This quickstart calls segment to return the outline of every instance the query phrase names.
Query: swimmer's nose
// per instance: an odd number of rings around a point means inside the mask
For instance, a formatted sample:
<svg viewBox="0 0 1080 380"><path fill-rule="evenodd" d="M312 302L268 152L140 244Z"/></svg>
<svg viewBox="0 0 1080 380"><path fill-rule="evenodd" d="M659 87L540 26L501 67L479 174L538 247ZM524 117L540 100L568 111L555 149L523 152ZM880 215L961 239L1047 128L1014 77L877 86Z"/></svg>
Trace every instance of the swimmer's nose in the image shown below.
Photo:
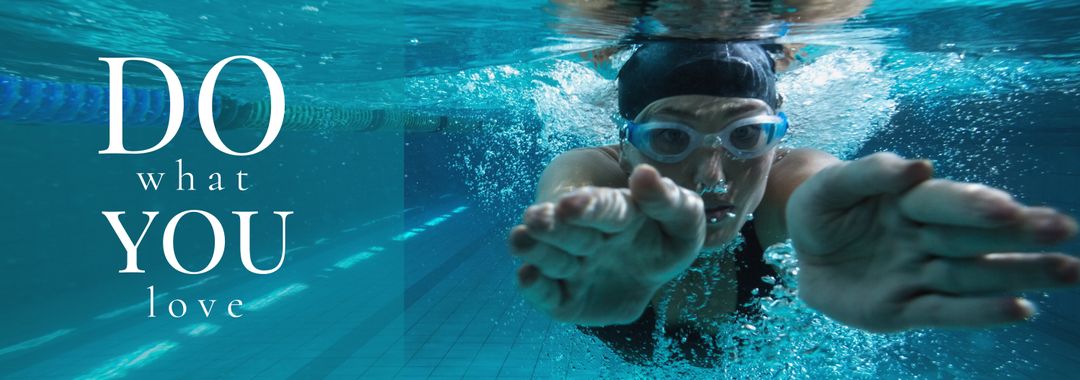
<svg viewBox="0 0 1080 380"><path fill-rule="evenodd" d="M722 156L723 152L720 150L715 150L699 163L693 180L697 186L695 190L699 193L713 190L727 182L722 163Z"/></svg>

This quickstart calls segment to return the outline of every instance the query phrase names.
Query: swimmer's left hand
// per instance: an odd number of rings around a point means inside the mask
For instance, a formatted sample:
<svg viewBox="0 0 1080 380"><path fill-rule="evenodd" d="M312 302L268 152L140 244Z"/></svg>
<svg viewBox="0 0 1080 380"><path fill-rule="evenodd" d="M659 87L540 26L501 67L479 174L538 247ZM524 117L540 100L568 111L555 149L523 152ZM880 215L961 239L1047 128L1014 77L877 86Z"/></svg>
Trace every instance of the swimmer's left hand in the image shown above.
<svg viewBox="0 0 1080 380"><path fill-rule="evenodd" d="M1007 294L1023 291L1074 286L1080 282L1080 259L1057 253L1037 253L1077 235L1076 220L1046 207L1025 207L1004 192L984 185L932 179L932 167L928 161L905 160L893 154L879 153L856 161L840 163L823 169L796 189L787 205L787 226L800 260L799 293L806 303L837 321L869 331L886 332L925 327L985 327L1024 321L1036 312L1030 302Z"/></svg>

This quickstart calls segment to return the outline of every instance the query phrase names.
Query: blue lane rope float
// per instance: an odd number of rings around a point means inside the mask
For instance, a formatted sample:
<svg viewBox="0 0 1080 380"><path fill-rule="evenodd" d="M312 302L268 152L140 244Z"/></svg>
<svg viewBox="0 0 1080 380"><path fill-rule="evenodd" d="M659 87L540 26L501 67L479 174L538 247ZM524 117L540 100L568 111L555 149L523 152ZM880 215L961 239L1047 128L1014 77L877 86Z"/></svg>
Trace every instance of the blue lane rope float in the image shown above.
<svg viewBox="0 0 1080 380"><path fill-rule="evenodd" d="M7 118L19 98L19 94L21 87L21 81L16 77L4 76L0 78L0 118Z"/></svg>
<svg viewBox="0 0 1080 380"><path fill-rule="evenodd" d="M109 120L108 109L108 87L100 85L56 82L23 78L11 75L0 75L0 122L10 122L24 124L107 124ZM159 126L164 127L168 117L169 95L165 89L153 89L125 86L123 90L123 112L125 125L152 127ZM197 93L185 92L184 126L197 126ZM214 96L215 121L219 119L226 98L222 96Z"/></svg>
<svg viewBox="0 0 1080 380"><path fill-rule="evenodd" d="M0 75L0 124L89 125L107 126L109 122L109 91L106 85L52 82L9 75ZM374 131L402 131L410 133L457 132L476 129L495 121L490 113L463 113L451 116L395 109L369 109L322 105L287 105L283 125L284 130L365 132ZM166 128L169 110L169 94L165 88L154 89L126 86L123 90L123 118L125 127ZM266 128L270 112L269 101L246 102L224 95L214 95L213 103L215 125L220 129ZM182 127L199 128L196 92L186 92Z"/></svg>

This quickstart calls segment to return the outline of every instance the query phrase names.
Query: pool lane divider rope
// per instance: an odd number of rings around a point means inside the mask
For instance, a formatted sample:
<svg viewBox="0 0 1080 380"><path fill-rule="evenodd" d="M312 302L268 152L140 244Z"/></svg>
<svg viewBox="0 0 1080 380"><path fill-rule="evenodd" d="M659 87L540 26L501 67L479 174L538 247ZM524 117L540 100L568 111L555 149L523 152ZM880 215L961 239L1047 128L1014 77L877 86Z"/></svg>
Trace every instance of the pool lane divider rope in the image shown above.
<svg viewBox="0 0 1080 380"><path fill-rule="evenodd" d="M0 74L0 124L89 125L107 126L109 122L109 93L107 85L68 83L24 78L18 76ZM479 129L483 124L500 124L499 110L458 112L454 115L444 115L400 109L377 109L323 105L290 105L287 101L283 129L301 131L343 131L347 132L402 131L409 133L459 132ZM164 129L168 119L170 99L166 89L125 86L123 90L123 118L125 126ZM235 129L266 128L270 112L270 101L245 101L225 95L213 95L213 111L215 124L218 129ZM182 127L199 128L197 104L198 92L185 91Z"/></svg>

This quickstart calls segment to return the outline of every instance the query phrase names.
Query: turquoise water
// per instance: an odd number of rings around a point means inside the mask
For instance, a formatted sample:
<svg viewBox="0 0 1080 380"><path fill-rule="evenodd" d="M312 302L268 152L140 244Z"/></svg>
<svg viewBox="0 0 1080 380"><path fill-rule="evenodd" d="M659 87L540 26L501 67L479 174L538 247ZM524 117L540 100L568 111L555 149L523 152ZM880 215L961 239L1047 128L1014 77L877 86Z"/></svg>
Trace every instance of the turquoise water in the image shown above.
<svg viewBox="0 0 1080 380"><path fill-rule="evenodd" d="M505 233L530 201L540 170L555 155L571 148L614 142L614 73L626 52L596 67L578 54L612 44L629 30L605 22L626 11L618 7L587 15L547 1L391 1L375 5L359 2L95 2L9 1L0 13L1 76L27 81L106 87L108 70L99 57L137 56L158 59L175 69L186 91L195 91L210 65L230 55L247 54L267 60L282 77L290 119L270 149L251 157L231 157L214 150L189 123L164 150L137 156L98 155L108 140L106 124L86 113L77 123L47 94L17 93L26 104L0 101L0 161L5 173L0 290L0 378L530 378L653 377L760 378L1068 378L1080 365L1077 291L1029 295L1042 311L1029 325L986 331L927 331L877 336L844 327L804 307L784 288L766 302L768 321L731 324L727 335L754 343L711 370L674 362L647 369L626 364L596 340L546 318L524 304L513 288L513 260L506 254ZM1022 201L1080 215L1073 189L1080 185L1080 135L1072 116L1080 110L1080 4L1074 1L939 1L878 1L847 23L793 23L781 42L806 45L805 55L781 76L780 87L795 127L786 145L821 149L848 159L883 150L936 161L939 176L1000 186ZM222 263L203 275L184 275L172 269L158 250L167 218L188 209L204 209L220 218L227 242ZM262 137L263 127L247 128L242 111L267 101L265 81L252 64L238 63L225 69L219 82L221 137L230 146L253 148ZM138 259L145 274L123 274L124 251L101 211L126 211L131 231L145 210L161 211ZM271 267L282 242L274 211L289 210L286 259L278 272L263 276L249 273L238 259L236 211L258 211L252 225L253 262ZM654 10L672 28L658 36L774 34L781 23L766 19L766 28L703 27L677 8ZM213 245L206 222L189 221L176 234L178 257L188 269L209 261ZM124 85L147 90L164 89L164 80L148 65L131 65ZM150 146L161 137L164 122L126 130L131 146ZM143 191L137 172L165 172L162 191ZM196 191L175 191L178 158L195 179ZM789 272L796 267L787 249L778 246L770 257ZM168 318L167 303L176 298L188 302L185 318ZM754 9L719 7L695 14L756 15ZM230 318L224 309L232 298L244 300L244 318ZM210 192L208 175L221 172L226 191ZM218 299L210 317L203 317L198 299ZM157 318L149 319L149 286L154 286ZM244 193L237 190L236 172L248 172ZM1080 245L1073 242L1060 249L1075 254Z"/></svg>

